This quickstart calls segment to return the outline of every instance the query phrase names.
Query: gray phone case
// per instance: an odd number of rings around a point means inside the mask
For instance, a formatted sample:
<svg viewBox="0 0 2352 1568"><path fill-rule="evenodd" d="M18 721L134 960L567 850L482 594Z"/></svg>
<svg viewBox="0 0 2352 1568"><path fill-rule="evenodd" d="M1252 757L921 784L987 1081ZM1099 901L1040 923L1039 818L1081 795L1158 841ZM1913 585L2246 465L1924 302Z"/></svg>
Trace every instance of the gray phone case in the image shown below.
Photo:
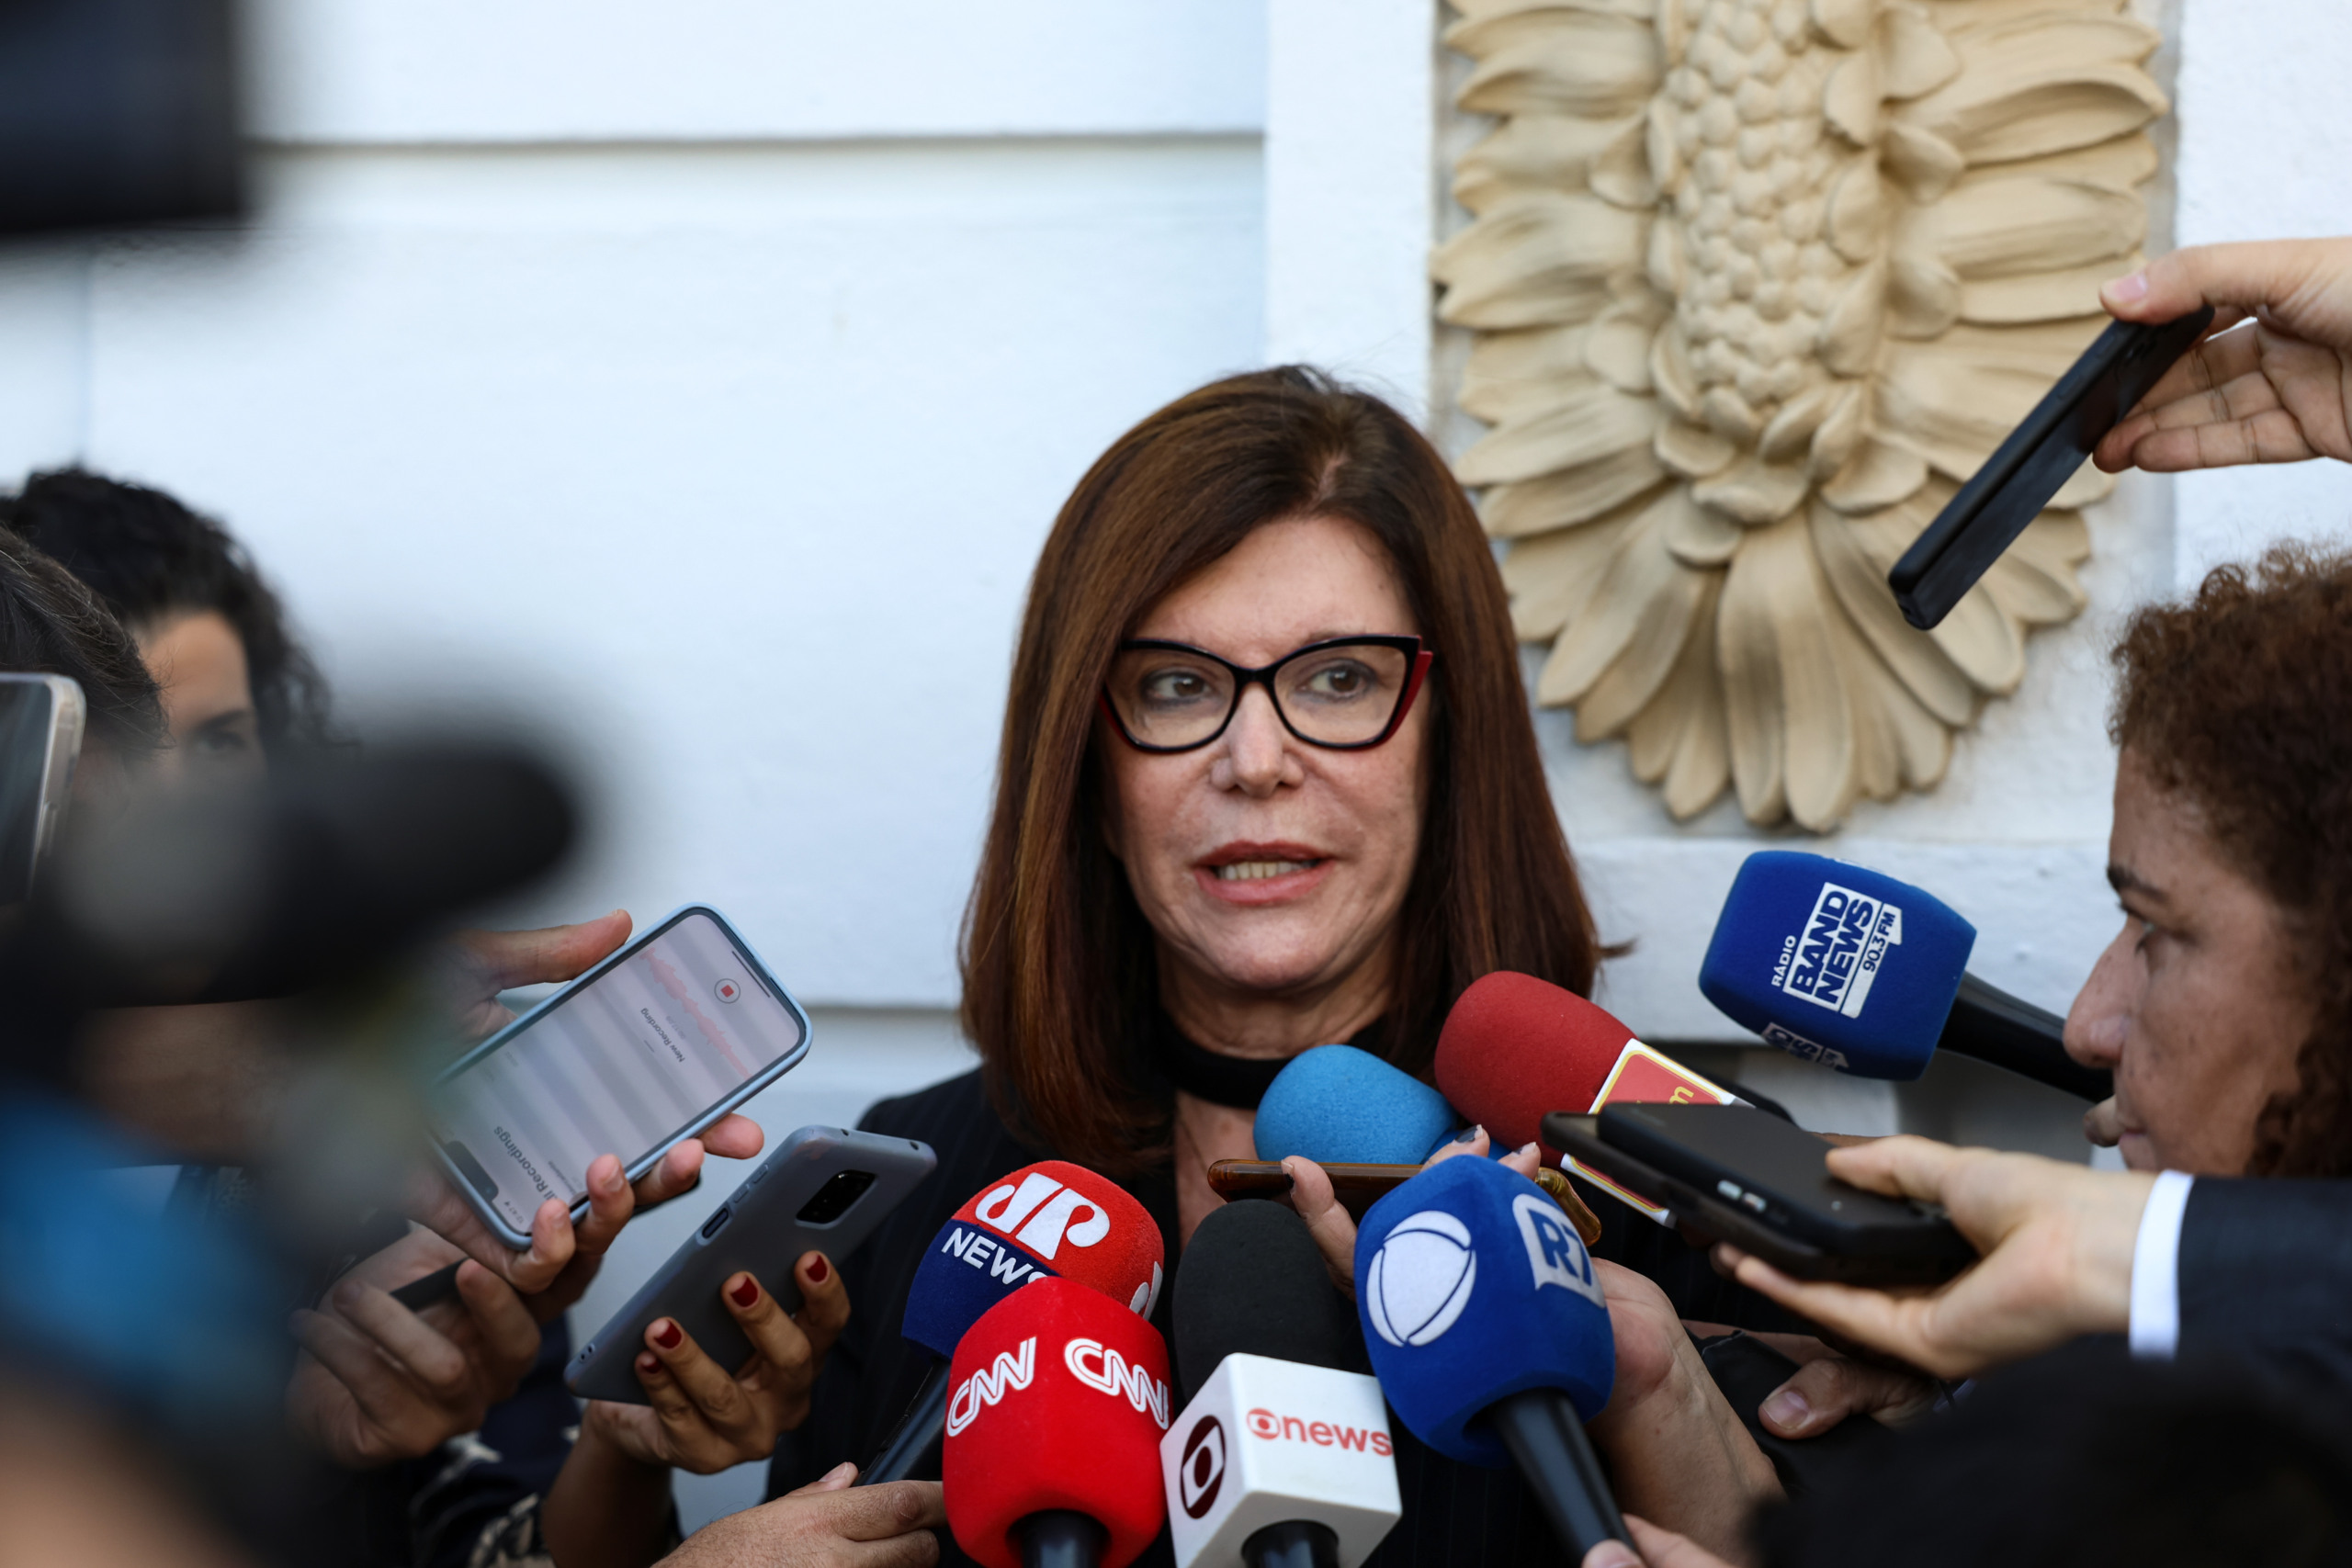
<svg viewBox="0 0 2352 1568"><path fill-rule="evenodd" d="M748 1271L789 1312L802 1301L792 1269L804 1252L820 1250L837 1264L930 1175L937 1161L933 1149L917 1141L838 1128L808 1125L787 1135L640 1289L578 1352L565 1373L566 1385L580 1397L636 1404L650 1403L632 1366L649 1325L664 1315L674 1319L717 1364L732 1371L751 1358L752 1347L719 1296L724 1282L739 1270ZM816 1223L802 1217L834 1177L863 1172L872 1180L841 1213Z"/></svg>

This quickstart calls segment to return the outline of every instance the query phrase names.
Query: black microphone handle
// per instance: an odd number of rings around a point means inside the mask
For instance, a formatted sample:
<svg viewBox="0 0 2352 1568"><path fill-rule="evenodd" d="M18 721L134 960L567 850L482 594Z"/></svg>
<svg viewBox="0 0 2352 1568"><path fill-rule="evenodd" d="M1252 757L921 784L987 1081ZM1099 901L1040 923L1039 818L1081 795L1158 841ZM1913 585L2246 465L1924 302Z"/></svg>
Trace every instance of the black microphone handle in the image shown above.
<svg viewBox="0 0 2352 1568"><path fill-rule="evenodd" d="M1338 1568L1338 1543L1336 1534L1328 1525L1314 1520L1287 1520L1263 1527L1248 1537L1242 1544L1240 1554L1244 1568Z"/></svg>
<svg viewBox="0 0 2352 1568"><path fill-rule="evenodd" d="M1487 1412L1575 1562L1605 1540L1630 1543L1630 1538L1583 1426L1567 1396L1558 1389L1536 1388L1508 1395Z"/></svg>
<svg viewBox="0 0 2352 1568"><path fill-rule="evenodd" d="M862 1485L909 1479L928 1455L936 1451L943 1440L946 1411L950 1394L950 1362L936 1358L903 1416L873 1459L863 1470L854 1484Z"/></svg>
<svg viewBox="0 0 2352 1568"><path fill-rule="evenodd" d="M1016 1524L1013 1532L1022 1549L1023 1568L1096 1568L1108 1540L1107 1529L1091 1517L1077 1511L1055 1509L1030 1514Z"/></svg>
<svg viewBox="0 0 2352 1568"><path fill-rule="evenodd" d="M1937 1047L1992 1064L2028 1078L2091 1101L2104 1100L2114 1093L2111 1072L2082 1066L2065 1053L2063 1043L2064 1020L1965 973Z"/></svg>

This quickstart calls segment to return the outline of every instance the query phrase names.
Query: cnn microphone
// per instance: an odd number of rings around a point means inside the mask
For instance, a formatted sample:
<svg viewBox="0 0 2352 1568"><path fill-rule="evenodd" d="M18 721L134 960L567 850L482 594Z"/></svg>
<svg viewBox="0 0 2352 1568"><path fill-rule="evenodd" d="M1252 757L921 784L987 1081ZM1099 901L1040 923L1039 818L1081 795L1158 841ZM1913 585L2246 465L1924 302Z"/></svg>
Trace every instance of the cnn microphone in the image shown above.
<svg viewBox="0 0 2352 1568"><path fill-rule="evenodd" d="M1304 1220L1273 1201L1240 1201L1208 1213L1185 1251L1173 1282L1176 1370L1187 1404L1159 1445L1176 1568L1358 1568L1402 1515L1385 1401L1376 1380L1347 1367L1361 1360L1353 1311L1332 1284Z"/></svg>
<svg viewBox="0 0 2352 1568"><path fill-rule="evenodd" d="M1811 853L1774 851L1751 853L1736 875L1701 968L1700 989L1724 1015L1790 1054L1862 1077L1916 1080L1939 1049L1973 1057L2088 1100L2102 1100L2113 1093L2112 1074L2076 1063L2063 1048L2063 1019L1985 984L1964 971L1976 931L1952 909L1923 890L1868 869Z"/></svg>
<svg viewBox="0 0 2352 1568"><path fill-rule="evenodd" d="M900 1422L859 1477L859 1485L908 1479L941 1439L950 1394L949 1360L974 1323L1017 1290L1042 1279L1061 1278L1107 1297L1138 1318L1149 1318L1163 1279L1163 1247L1158 1224L1134 1198L1104 1177L1066 1162L1046 1161L1022 1168L978 1191L944 1224L920 1265L910 1288L901 1333L937 1358Z"/></svg>
<svg viewBox="0 0 2352 1568"><path fill-rule="evenodd" d="M1374 1203L1359 1230L1354 1269L1363 1337L1382 1388L1396 1415L1427 1446L1458 1461L1494 1469L1516 1463L1575 1562L1605 1540L1630 1540L1582 1424L1605 1407L1614 1381L1614 1342L1601 1287L1584 1245L1541 1187L1496 1162L1458 1157L1434 1166Z"/></svg>
<svg viewBox="0 0 2352 1568"><path fill-rule="evenodd" d="M1634 1039L1625 1025L1583 997L1528 975L1498 970L1477 980L1460 996L1442 1027L1435 1056L1435 1075L1448 1100L1488 1128L1499 1147L1541 1141L1541 1118L1549 1111L1596 1112L1607 1103L1747 1103L1736 1095ZM1662 1224L1673 1224L1670 1212L1544 1144L1544 1161L1564 1166Z"/></svg>
<svg viewBox="0 0 2352 1568"><path fill-rule="evenodd" d="M1048 1278L996 1303L974 1322L952 1358L943 1461L944 1500L951 1529L962 1550L987 1568L1124 1568L1155 1540L1166 1517L1158 1450L1170 1414L1167 1354L1159 1331L1113 1301L1069 1280Z"/></svg>

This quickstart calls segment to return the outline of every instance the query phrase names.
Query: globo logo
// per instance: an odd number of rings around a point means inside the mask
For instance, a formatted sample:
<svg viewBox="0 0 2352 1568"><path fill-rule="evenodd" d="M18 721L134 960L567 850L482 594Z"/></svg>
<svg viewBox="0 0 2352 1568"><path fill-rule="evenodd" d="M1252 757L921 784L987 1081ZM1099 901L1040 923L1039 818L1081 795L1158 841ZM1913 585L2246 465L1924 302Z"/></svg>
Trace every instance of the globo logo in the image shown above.
<svg viewBox="0 0 2352 1568"><path fill-rule="evenodd" d="M1201 1518L1214 1506L1227 1470L1227 1445L1223 1427L1215 1416L1204 1416L1187 1438L1178 1469L1180 1503L1190 1518Z"/></svg>
<svg viewBox="0 0 2352 1568"><path fill-rule="evenodd" d="M1368 1268L1365 1283L1366 1310L1374 1328L1387 1343L1399 1348L1424 1346L1442 1337L1462 1314L1476 1286L1476 1258L1466 1224L1442 1209L1412 1213L1389 1231Z"/></svg>
<svg viewBox="0 0 2352 1568"><path fill-rule="evenodd" d="M1031 1172L1016 1185L1009 1182L988 1192L977 1204L973 1213L979 1221L1010 1236L1046 1262L1054 1259L1064 1242L1080 1248L1094 1246L1109 1235L1109 1213L1087 1196L1042 1173Z"/></svg>

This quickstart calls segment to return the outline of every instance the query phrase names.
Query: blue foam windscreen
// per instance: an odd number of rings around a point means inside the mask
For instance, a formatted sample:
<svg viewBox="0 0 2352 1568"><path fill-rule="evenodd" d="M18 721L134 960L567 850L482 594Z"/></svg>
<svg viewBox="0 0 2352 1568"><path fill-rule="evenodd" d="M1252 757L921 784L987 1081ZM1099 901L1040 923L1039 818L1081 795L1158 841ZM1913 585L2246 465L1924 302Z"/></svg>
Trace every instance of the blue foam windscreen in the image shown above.
<svg viewBox="0 0 2352 1568"><path fill-rule="evenodd" d="M1589 1253L1559 1206L1534 1183L1492 1161L1456 1157L1438 1165L1386 1194L1369 1210L1359 1232L1353 1269L1364 1339L1384 1393L1400 1418L1428 1446L1457 1461L1496 1469L1511 1463L1501 1438L1481 1416L1498 1399L1531 1388L1563 1391L1586 1421L1606 1405L1613 1383L1615 1347L1602 1291Z"/></svg>
<svg viewBox="0 0 2352 1568"><path fill-rule="evenodd" d="M1275 1162L1295 1155L1321 1163L1419 1164L1451 1137L1459 1120L1439 1091L1364 1051L1339 1043L1310 1048L1287 1063L1265 1092L1257 1111L1253 1134L1259 1159Z"/></svg>
<svg viewBox="0 0 2352 1568"><path fill-rule="evenodd" d="M1865 868L1804 852L1772 851L1751 853L1736 877L1701 968L1700 989L1719 1010L1780 1049L1849 1074L1884 1079L1914 1080L1927 1068L1959 989L1975 934L1973 925L1923 890Z"/></svg>

